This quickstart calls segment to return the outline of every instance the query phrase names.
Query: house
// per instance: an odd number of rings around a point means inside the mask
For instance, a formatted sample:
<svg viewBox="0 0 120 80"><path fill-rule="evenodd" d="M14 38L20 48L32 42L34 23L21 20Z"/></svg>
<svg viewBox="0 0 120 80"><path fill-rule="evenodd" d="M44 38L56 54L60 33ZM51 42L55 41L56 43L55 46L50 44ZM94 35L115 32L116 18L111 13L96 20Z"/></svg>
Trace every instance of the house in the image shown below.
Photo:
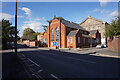
<svg viewBox="0 0 120 80"><path fill-rule="evenodd" d="M26 44L28 46L32 47L33 46L37 46L37 42L39 41L35 40L31 40L26 36L25 36L20 39L22 44Z"/></svg>
<svg viewBox="0 0 120 80"><path fill-rule="evenodd" d="M91 43L90 44L91 40L95 46L96 43L95 42L96 38L92 37L89 34L91 33L85 29L81 26L79 24L68 21L64 19L60 19L56 17L54 17L49 23L49 25L46 32L40 33L42 34L37 35L37 40L40 44L38 45L48 47L52 47L56 48L57 45L60 48L67 48L72 47L70 48L86 47L90 47ZM100 39L99 37L98 39Z"/></svg>
<svg viewBox="0 0 120 80"><path fill-rule="evenodd" d="M98 30L90 30L89 32L91 33L89 35L94 38L95 38L95 41L96 45L101 44L101 32L100 34Z"/></svg>
<svg viewBox="0 0 120 80"><path fill-rule="evenodd" d="M47 32L42 32L44 33L39 33L41 34L37 35L37 46L41 46L48 47L47 42Z"/></svg>
<svg viewBox="0 0 120 80"><path fill-rule="evenodd" d="M109 25L107 22L99 20L90 16L87 17L87 18L80 23L80 27L81 26L87 30L89 31L92 30L98 30L101 34L101 43L103 44L107 44L107 38L105 37L105 33L107 28Z"/></svg>

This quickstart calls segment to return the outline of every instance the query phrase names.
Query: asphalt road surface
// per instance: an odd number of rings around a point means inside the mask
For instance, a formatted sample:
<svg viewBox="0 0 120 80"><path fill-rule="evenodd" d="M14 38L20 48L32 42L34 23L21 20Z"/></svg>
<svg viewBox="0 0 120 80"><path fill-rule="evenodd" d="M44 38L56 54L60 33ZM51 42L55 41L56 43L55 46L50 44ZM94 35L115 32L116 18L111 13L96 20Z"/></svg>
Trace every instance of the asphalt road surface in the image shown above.
<svg viewBox="0 0 120 80"><path fill-rule="evenodd" d="M52 79L62 80L68 78L72 79L87 78L101 78L110 79L115 78L113 79L118 79L120 75L119 74L119 59L117 58L103 57L90 55L88 54L76 54L72 53L62 52L51 50L40 50L36 48L32 49L33 48L27 48L24 50L21 49L19 54L25 57L25 62L29 64L30 67L36 71L38 75L40 75L43 79L48 78L54 78ZM34 73L31 75L35 75Z"/></svg>

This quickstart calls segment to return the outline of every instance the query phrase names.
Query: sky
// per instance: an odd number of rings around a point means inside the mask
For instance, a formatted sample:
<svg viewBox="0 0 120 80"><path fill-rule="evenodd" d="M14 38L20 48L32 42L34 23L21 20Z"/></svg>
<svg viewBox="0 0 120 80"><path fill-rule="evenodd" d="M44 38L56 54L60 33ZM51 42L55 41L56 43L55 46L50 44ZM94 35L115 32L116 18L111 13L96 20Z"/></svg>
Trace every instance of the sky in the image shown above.
<svg viewBox="0 0 120 80"><path fill-rule="evenodd" d="M44 31L42 25L49 25L47 21L46 23L46 20L50 20L54 18L55 14L56 16L57 17L62 16L64 19L69 21L74 22L79 24L90 15L90 16L100 20L106 21L106 22L110 23L112 19L114 19L118 14L118 2L18 2L18 24L17 28L19 31L19 36L21 37L25 28L31 28L36 32L42 32ZM2 12L0 9L0 14L2 17L0 16L0 20L5 19L10 20L10 21L14 27L15 23L15 16L14 18L15 12L15 2L2 2L2 6L1 6L0 7L2 8ZM1 4L0 2L0 6Z"/></svg>

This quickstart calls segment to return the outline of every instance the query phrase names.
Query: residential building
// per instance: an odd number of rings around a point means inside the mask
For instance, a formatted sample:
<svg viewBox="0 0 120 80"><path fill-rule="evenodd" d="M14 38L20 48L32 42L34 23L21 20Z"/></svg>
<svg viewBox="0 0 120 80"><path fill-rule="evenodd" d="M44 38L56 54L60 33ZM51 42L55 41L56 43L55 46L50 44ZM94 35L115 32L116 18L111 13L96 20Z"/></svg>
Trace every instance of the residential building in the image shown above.
<svg viewBox="0 0 120 80"><path fill-rule="evenodd" d="M98 30L90 30L89 33L90 31L90 36L96 39L95 41L96 45L101 43L101 32L100 34Z"/></svg>
<svg viewBox="0 0 120 80"><path fill-rule="evenodd" d="M80 23L80 27L81 26L87 30L89 31L92 30L98 30L101 34L101 43L103 44L107 44L107 38L105 37L105 33L107 28L109 25L107 22L99 20L90 16L87 17L87 18Z"/></svg>

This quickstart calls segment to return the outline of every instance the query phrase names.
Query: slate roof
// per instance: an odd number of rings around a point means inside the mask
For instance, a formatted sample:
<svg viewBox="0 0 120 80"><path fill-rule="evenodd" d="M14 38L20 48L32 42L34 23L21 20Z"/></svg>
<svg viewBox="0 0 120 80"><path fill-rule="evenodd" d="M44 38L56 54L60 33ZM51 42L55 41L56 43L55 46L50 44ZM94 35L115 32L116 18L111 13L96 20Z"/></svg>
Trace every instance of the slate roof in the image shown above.
<svg viewBox="0 0 120 80"><path fill-rule="evenodd" d="M90 33L90 35L95 35L97 32L97 30L93 30L89 31Z"/></svg>
<svg viewBox="0 0 120 80"><path fill-rule="evenodd" d="M78 32L80 30L73 30L75 31L71 31L67 36L75 36Z"/></svg>
<svg viewBox="0 0 120 80"><path fill-rule="evenodd" d="M81 30L88 31L79 25L79 24L65 20L61 20L62 23L66 26L72 28L79 29Z"/></svg>
<svg viewBox="0 0 120 80"><path fill-rule="evenodd" d="M57 18L59 20L61 20L61 23L68 27L78 29L82 30L87 31L86 29L82 27L78 24L73 22L68 21L64 19L59 19L58 17L54 17ZM53 19L48 21L50 22L51 23Z"/></svg>

